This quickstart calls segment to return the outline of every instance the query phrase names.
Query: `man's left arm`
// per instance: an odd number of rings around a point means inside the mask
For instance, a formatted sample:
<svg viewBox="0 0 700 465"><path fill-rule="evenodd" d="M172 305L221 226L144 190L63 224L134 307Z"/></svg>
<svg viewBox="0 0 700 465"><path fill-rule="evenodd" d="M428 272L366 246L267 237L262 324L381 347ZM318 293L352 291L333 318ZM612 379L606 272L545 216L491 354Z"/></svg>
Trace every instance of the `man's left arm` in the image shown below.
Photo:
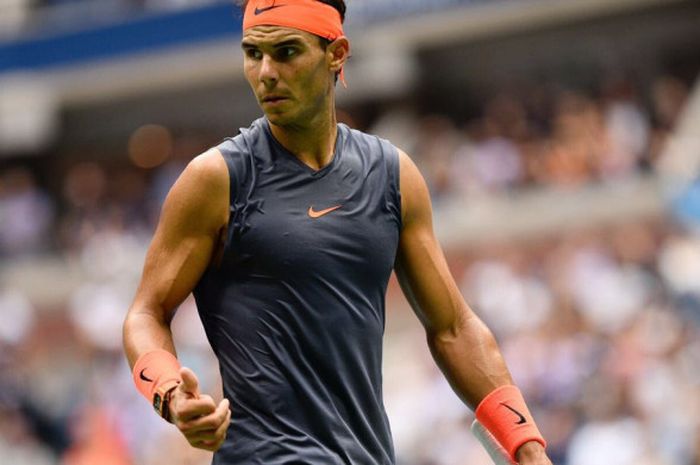
<svg viewBox="0 0 700 465"><path fill-rule="evenodd" d="M400 284L409 302L425 328L428 342L432 355L453 388L463 401L473 409L491 410L494 403L501 404L502 391L508 391L513 381L492 333L465 302L449 270L443 253L434 235L432 223L432 209L428 190L423 178L414 164L405 153L400 152L400 184L402 200L402 227L395 269ZM529 440L516 449L515 458L523 465L551 465L540 442ZM534 428L534 423L528 412L523 413ZM486 415L497 416L493 411ZM516 424L515 431L523 425Z"/></svg>

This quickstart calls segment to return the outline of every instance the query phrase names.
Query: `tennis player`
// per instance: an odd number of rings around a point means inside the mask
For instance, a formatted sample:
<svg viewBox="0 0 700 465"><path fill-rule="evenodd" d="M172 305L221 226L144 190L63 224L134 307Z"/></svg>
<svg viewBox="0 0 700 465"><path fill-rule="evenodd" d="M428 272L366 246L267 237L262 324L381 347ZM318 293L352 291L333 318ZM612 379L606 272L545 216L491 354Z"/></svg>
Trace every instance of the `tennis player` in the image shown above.
<svg viewBox="0 0 700 465"><path fill-rule="evenodd" d="M513 457L523 465L550 465L543 439L504 362L492 334L466 304L454 282L432 228L430 197L424 180L409 157L386 140L357 131L336 122L335 87L351 50L342 28L346 6L342 0L252 0L244 4L243 38L244 73L265 115L235 136L192 160L168 194L145 264L142 279L124 325L124 345L137 387L162 417L174 424L194 447L215 451L213 464L225 465L351 465L393 465L395 461L389 424L383 405L381 367L385 293L391 270L395 270L404 291L423 325L434 358L457 393ZM218 360L223 381L224 400L218 403L200 390L195 373L179 365L169 325L178 305L193 291L205 331Z"/></svg>

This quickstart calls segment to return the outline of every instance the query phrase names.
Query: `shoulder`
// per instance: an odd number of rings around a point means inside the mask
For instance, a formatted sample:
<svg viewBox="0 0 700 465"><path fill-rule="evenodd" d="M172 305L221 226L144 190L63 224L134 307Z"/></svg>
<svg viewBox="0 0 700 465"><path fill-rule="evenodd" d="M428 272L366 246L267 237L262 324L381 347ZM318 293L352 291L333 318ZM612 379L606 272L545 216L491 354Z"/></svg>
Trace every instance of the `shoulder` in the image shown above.
<svg viewBox="0 0 700 465"><path fill-rule="evenodd" d="M429 191L426 183L421 173L416 165L406 152L397 148L399 161L399 170L400 186L402 198L402 217L404 225L408 225L415 221L422 221L432 215L432 210Z"/></svg>
<svg viewBox="0 0 700 465"><path fill-rule="evenodd" d="M227 138L218 145L216 147L226 159L227 157L239 155L246 153L260 141L266 139L266 121L264 116L253 121L248 128L239 128L239 133L235 136Z"/></svg>
<svg viewBox="0 0 700 465"><path fill-rule="evenodd" d="M400 177L403 188L404 182L408 188L416 184L424 183L423 178L419 170L413 161L407 153L401 149L397 148L399 163Z"/></svg>
<svg viewBox="0 0 700 465"><path fill-rule="evenodd" d="M264 165L270 160L271 142L266 129L266 120L263 118L259 118L246 128L240 128L239 132L236 136L227 138L215 147L224 161L228 168L228 173L233 184L244 183L250 176L250 172L256 165Z"/></svg>
<svg viewBox="0 0 700 465"><path fill-rule="evenodd" d="M382 153L386 155L392 155L392 161L398 165L400 179L401 189L414 187L416 185L424 184L423 178L415 164L406 152L401 149L388 140L376 135L350 128L345 125L338 125L346 131L350 140L360 143L377 146L382 148Z"/></svg>
<svg viewBox="0 0 700 465"><path fill-rule="evenodd" d="M384 166L388 172L390 177L395 179L398 184L399 160L399 156L400 150L388 140L376 135L367 133L341 124L339 126L343 129L345 141L343 142L346 148L350 148L363 162L371 165Z"/></svg>
<svg viewBox="0 0 700 465"><path fill-rule="evenodd" d="M182 173L171 190L166 201L165 210L177 211L185 218L190 218L204 225L217 225L227 220L229 183L226 164L218 148L212 148L191 160Z"/></svg>
<svg viewBox="0 0 700 465"><path fill-rule="evenodd" d="M197 185L202 189L208 191L217 190L228 184L228 176L226 163L219 148L214 147L197 156L189 162L182 174L181 178L184 178L192 183Z"/></svg>
<svg viewBox="0 0 700 465"><path fill-rule="evenodd" d="M337 125L345 134L345 136L348 140L359 144L363 144L373 146L393 146L389 141L377 135L372 134L356 129L350 127L341 123Z"/></svg>

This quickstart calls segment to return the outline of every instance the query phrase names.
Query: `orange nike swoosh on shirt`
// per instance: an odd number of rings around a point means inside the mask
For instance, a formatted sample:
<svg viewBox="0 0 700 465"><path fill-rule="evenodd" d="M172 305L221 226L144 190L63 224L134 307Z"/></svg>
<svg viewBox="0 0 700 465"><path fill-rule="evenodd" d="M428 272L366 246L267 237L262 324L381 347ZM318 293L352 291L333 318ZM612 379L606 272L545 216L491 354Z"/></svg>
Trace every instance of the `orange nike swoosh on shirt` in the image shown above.
<svg viewBox="0 0 700 465"><path fill-rule="evenodd" d="M309 217L314 218L318 218L327 214L342 207L342 205L336 205L338 206L331 207L323 210L317 211L313 210L313 206L309 207L308 212Z"/></svg>

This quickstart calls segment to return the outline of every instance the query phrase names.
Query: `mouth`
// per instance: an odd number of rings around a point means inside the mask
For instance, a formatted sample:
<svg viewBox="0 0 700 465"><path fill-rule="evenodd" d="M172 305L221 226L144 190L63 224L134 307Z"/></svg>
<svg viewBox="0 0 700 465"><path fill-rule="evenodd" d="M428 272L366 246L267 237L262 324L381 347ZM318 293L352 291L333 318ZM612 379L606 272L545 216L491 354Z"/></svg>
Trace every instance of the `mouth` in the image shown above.
<svg viewBox="0 0 700 465"><path fill-rule="evenodd" d="M288 98L283 96L275 95L268 95L264 97L261 99L262 103L275 104L288 100Z"/></svg>

